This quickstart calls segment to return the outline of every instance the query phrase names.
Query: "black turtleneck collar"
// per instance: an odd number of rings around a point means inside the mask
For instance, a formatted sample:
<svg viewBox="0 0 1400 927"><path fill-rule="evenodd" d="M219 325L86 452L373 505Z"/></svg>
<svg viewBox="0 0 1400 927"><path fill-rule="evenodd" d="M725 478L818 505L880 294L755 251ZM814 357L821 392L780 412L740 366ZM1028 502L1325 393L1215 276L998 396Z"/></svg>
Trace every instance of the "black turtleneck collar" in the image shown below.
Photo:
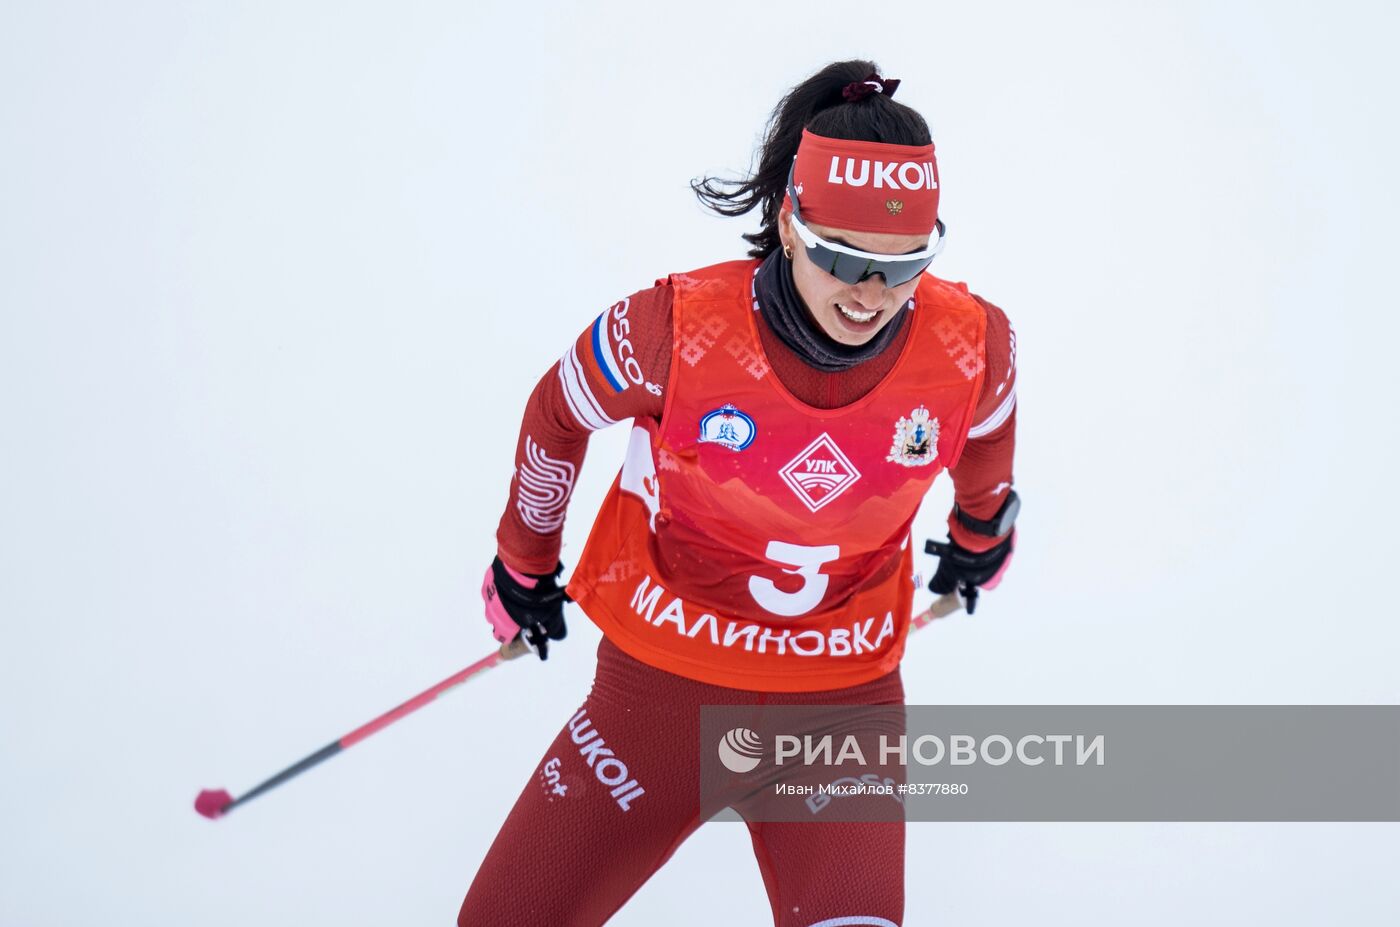
<svg viewBox="0 0 1400 927"><path fill-rule="evenodd" d="M760 313L764 320L781 341L809 366L825 372L833 372L849 369L880 354L895 338L905 323L908 312L902 308L870 341L860 345L846 345L836 341L819 329L797 291L793 279L791 262L780 249L775 249L759 266L755 279L755 293Z"/></svg>

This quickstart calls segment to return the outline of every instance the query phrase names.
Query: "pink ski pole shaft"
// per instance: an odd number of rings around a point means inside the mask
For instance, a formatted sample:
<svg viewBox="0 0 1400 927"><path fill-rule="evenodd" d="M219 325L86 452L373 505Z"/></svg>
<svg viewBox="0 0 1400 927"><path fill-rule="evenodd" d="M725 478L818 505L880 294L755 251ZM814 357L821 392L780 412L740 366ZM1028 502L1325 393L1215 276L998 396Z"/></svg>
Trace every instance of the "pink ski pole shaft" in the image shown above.
<svg viewBox="0 0 1400 927"><path fill-rule="evenodd" d="M430 703L443 694L484 671L529 652L528 646L516 640L345 735L271 777L236 799L223 789L207 789L200 792L195 801L195 811L208 818L217 819L239 805L247 802L293 778L358 743Z"/></svg>
<svg viewBox="0 0 1400 927"><path fill-rule="evenodd" d="M963 608L964 603L962 598L956 591L942 595L931 604L929 608L912 619L909 629L909 633L919 630L934 620L945 617Z"/></svg>
<svg viewBox="0 0 1400 927"><path fill-rule="evenodd" d="M484 671L529 652L529 648L518 639L458 672L293 764L236 798L223 789L207 789L200 792L195 801L195 811L210 819L217 819L237 807L286 782L376 733L430 703L445 693ZM913 618L909 629L911 633L962 608L962 600L955 592L940 597L926 610Z"/></svg>

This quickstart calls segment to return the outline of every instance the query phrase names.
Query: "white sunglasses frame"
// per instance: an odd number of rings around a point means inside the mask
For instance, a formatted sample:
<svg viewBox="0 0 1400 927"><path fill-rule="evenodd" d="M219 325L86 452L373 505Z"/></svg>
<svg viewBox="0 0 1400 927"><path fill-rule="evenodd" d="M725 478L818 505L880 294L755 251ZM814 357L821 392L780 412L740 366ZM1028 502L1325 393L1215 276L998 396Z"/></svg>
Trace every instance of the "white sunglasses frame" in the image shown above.
<svg viewBox="0 0 1400 927"><path fill-rule="evenodd" d="M934 237L926 247L917 252L905 254L887 254L864 251L822 238L805 225L802 221L798 193L793 182L796 157L789 173L787 191L792 206L791 219L799 237L809 251L818 247L876 264L897 264L909 262L924 261L925 265L912 279L916 278L926 270L928 265L942 250L946 242L946 227L940 218L935 220Z"/></svg>
<svg viewBox="0 0 1400 927"><path fill-rule="evenodd" d="M794 201L794 207L791 218L798 235L809 249L819 245L832 251L879 263L914 261L934 258L941 252L946 242L946 234L941 234L943 223L939 221L939 228L935 230L935 236L926 248L917 252L902 254L892 254L869 252L857 249L822 238L804 224Z"/></svg>

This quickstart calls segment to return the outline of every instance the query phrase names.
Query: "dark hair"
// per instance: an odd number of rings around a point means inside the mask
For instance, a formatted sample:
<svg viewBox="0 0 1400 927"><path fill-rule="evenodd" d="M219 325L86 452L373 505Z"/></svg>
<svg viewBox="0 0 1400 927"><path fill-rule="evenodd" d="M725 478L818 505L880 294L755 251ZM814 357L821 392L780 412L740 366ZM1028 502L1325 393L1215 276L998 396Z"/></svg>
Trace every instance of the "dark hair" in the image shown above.
<svg viewBox="0 0 1400 927"><path fill-rule="evenodd" d="M910 145L929 145L931 138L927 124L918 112L878 92L852 102L843 99L844 87L879 71L877 64L860 59L831 63L790 90L777 105L769 119L758 158L758 168L745 180L734 180L706 177L690 182L701 203L721 216L734 217L761 208L762 228L757 232L742 235L752 246L748 256L763 258L780 246L778 219L791 163L797 151L803 129L831 138Z"/></svg>

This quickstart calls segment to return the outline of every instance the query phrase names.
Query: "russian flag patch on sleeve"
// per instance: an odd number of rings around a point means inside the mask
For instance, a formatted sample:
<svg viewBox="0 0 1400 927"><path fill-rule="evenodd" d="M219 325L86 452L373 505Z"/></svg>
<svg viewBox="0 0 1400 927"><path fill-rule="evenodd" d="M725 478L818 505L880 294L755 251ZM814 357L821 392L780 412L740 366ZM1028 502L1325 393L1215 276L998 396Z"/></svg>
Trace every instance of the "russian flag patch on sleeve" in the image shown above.
<svg viewBox="0 0 1400 927"><path fill-rule="evenodd" d="M627 336L630 332L630 323L626 316L631 300L624 299L599 316L593 325L591 337L593 354L597 369L613 392L620 393L627 389L632 382L641 382L641 369L633 354L632 346ZM636 376L628 376L635 371Z"/></svg>

